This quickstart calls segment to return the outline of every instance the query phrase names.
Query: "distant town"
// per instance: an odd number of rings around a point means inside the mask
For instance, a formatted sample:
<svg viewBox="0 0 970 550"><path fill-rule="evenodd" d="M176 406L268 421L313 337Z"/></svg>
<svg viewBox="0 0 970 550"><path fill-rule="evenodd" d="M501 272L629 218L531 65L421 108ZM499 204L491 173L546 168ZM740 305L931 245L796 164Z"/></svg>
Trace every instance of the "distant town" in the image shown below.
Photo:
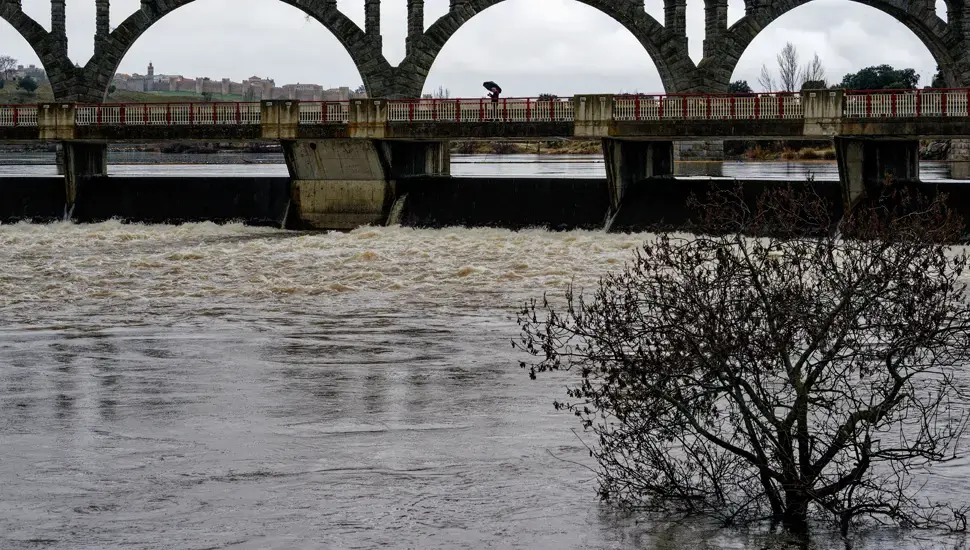
<svg viewBox="0 0 970 550"><path fill-rule="evenodd" d="M188 78L181 75L155 74L153 63L149 63L146 75L116 73L111 84L115 90L149 93L171 93L208 94L226 96L240 96L243 100L256 101L264 99L282 99L312 101L344 101L354 98L367 97L363 85L353 90L348 87L324 89L321 85L300 83L277 86L273 79L254 76L241 82L235 82L228 78L217 80L207 77Z"/></svg>

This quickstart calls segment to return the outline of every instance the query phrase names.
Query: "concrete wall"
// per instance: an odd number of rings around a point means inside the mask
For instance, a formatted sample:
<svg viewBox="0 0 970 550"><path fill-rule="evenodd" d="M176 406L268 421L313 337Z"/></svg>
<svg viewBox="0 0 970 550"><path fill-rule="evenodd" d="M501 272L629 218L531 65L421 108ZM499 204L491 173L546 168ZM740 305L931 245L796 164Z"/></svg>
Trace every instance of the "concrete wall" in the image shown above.
<svg viewBox="0 0 970 550"><path fill-rule="evenodd" d="M27 178L7 177L0 177L0 223L15 223L19 221L31 221L44 223L60 220L64 218L66 201L64 177L31 177Z"/></svg>
<svg viewBox="0 0 970 550"><path fill-rule="evenodd" d="M154 223L177 223L197 221L230 222L239 221L254 225L266 225L280 227L289 201L289 178L256 177L109 177L88 181L78 192L72 219L78 222L96 222L114 218L137 222Z"/></svg>
<svg viewBox="0 0 970 550"><path fill-rule="evenodd" d="M720 189L731 190L737 183L731 180L718 180L657 178L644 181L628 190L622 208L612 222L610 230L614 232L636 232L657 229L678 229L687 227L689 223L698 221L688 203L692 195L701 200L712 191ZM795 188L811 185L817 193L831 203L836 220L842 214L842 192L839 182L792 182ZM754 209L758 197L768 189L784 187L789 182L773 180L747 180L742 182L742 192L748 205Z"/></svg>
<svg viewBox="0 0 970 550"><path fill-rule="evenodd" d="M676 160L685 161L719 161L724 160L725 156L724 140L707 140L705 141L686 141L676 142L674 152Z"/></svg>
<svg viewBox="0 0 970 550"><path fill-rule="evenodd" d="M959 162L966 162L970 161L970 140L960 139L953 139L951 142L948 154L948 160Z"/></svg>
<svg viewBox="0 0 970 550"><path fill-rule="evenodd" d="M606 179L522 178L456 178L452 177L414 177L398 182L399 196L405 196L400 222L406 226L438 228L452 226L479 226L517 229L540 227L556 230L603 230L609 203ZM112 218L145 223L177 223L195 221L240 222L280 227L287 212L293 215L288 178L258 177L251 178L111 177L89 181L80 191L72 218L77 222L97 222ZM733 188L735 182L727 180L677 179L647 179L628 191L623 208L612 222L611 231L636 232L661 228L684 229L693 218L688 202L691 195L702 197L715 188ZM0 223L13 223L24 220L45 223L63 219L66 204L64 180L59 177L24 178L0 177ZM908 183L911 188L925 194L947 193L948 201L970 228L970 186L958 182L934 184ZM809 185L832 204L835 218L842 214L842 189L837 182L795 182L796 187ZM743 191L750 206L764 190L788 185L781 181L751 180L743 182Z"/></svg>
<svg viewBox="0 0 970 550"><path fill-rule="evenodd" d="M401 225L437 228L451 226L482 226L518 229L529 227L542 227L558 230L583 229L599 230L603 228L605 214L609 207L609 196L605 179L525 178L460 178L425 177L403 180L398 183L398 196L407 195L401 217Z"/></svg>
<svg viewBox="0 0 970 550"><path fill-rule="evenodd" d="M230 222L239 221L254 225L281 226L289 201L289 179L273 177L104 177L86 181L79 190L71 221L86 223L113 219L149 223L177 223L197 221ZM0 224L27 221L46 223L63 220L66 212L65 180L61 177L0 177Z"/></svg>

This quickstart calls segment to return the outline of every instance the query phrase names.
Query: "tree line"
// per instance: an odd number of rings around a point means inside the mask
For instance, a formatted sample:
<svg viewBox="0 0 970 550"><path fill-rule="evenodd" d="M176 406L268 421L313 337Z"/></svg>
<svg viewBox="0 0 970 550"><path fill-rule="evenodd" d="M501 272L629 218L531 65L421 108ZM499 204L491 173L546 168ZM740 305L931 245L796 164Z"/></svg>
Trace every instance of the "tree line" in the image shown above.
<svg viewBox="0 0 970 550"><path fill-rule="evenodd" d="M807 63L802 63L797 48L789 41L776 56L777 72L773 72L767 65L763 65L758 80L758 84L764 92L791 92L810 89L848 89L865 90L888 89L916 89L921 76L912 68L896 69L888 64L866 67L857 72L844 75L840 82L829 85L824 67L816 52ZM747 80L735 80L729 86L728 91L732 93L754 93ZM928 88L946 88L946 83L941 70L937 67L937 72Z"/></svg>

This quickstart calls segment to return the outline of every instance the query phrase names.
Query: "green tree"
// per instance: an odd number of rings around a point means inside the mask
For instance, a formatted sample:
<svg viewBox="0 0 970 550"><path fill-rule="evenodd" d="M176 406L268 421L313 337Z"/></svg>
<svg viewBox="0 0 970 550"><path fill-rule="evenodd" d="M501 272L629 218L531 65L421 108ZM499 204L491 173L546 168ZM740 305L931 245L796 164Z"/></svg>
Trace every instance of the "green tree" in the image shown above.
<svg viewBox="0 0 970 550"><path fill-rule="evenodd" d="M941 68L938 65L937 71L934 76L930 85L931 88L946 88L948 87L946 79Z"/></svg>
<svg viewBox="0 0 970 550"><path fill-rule="evenodd" d="M825 89L828 87L826 82L823 80L808 80L802 83L801 90L812 90Z"/></svg>
<svg viewBox="0 0 970 550"><path fill-rule="evenodd" d="M923 499L911 470L962 458L970 411L962 374L970 357L970 300L965 279L969 256L944 244L959 239L962 223L938 195L928 200L898 191L858 206L837 220L826 200L786 188L765 193L753 208L738 190L716 193L699 216L703 223L694 235L662 233L648 239L626 268L602 278L593 294L534 300L518 314L523 337L512 344L536 357L533 363L521 362L533 378L544 372L569 371L565 400L554 407L575 415L592 436L588 449L598 464L599 495L607 502L664 515L709 515L735 525L767 519L804 534L812 517L832 521L846 536L852 526L872 520L911 526L966 528L967 507L954 508Z"/></svg>
<svg viewBox="0 0 970 550"><path fill-rule="evenodd" d="M918 85L920 75L913 69L894 69L891 65L884 65L866 67L856 73L846 74L838 86L843 89L866 90L891 89L915 89Z"/></svg>
<svg viewBox="0 0 970 550"><path fill-rule="evenodd" d="M33 78L29 77L25 77L20 80L18 84L20 88L32 94L38 89L38 84Z"/></svg>
<svg viewBox="0 0 970 550"><path fill-rule="evenodd" d="M753 91L746 80L738 80L730 83L728 89L728 93L752 93Z"/></svg>

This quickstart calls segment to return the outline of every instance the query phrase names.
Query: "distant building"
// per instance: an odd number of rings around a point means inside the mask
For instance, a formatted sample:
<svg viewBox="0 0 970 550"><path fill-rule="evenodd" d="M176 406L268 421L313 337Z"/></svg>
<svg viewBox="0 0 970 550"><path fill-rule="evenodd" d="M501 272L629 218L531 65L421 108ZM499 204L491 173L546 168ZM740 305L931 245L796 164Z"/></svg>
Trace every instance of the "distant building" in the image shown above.
<svg viewBox="0 0 970 550"><path fill-rule="evenodd" d="M285 99L307 101L343 101L358 97L366 97L366 94L353 92L347 87L326 89L316 84L289 84L278 87L273 79L253 76L241 82L234 82L226 78L217 81L208 77L186 78L180 75L156 75L153 64L149 63L146 75L117 73L112 80L112 85L119 90L143 92L184 92L200 94L207 93L224 96L229 95L241 96L245 101L256 101L266 99Z"/></svg>
<svg viewBox="0 0 970 550"><path fill-rule="evenodd" d="M27 77L29 77L38 82L47 82L48 80L45 70L43 68L39 68L32 64L26 67L19 65L10 74L12 79L21 79Z"/></svg>

